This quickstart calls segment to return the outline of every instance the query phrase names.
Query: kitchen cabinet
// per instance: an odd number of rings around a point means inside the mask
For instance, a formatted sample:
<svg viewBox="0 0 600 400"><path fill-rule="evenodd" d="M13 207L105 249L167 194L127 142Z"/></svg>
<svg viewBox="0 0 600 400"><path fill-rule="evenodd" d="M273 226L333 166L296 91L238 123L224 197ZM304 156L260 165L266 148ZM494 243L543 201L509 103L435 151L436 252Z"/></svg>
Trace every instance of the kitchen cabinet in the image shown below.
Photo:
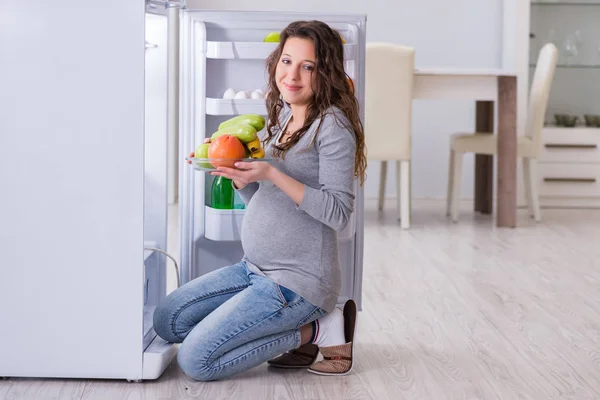
<svg viewBox="0 0 600 400"><path fill-rule="evenodd" d="M538 0L529 2L528 32L528 80L532 79L538 52L545 43L552 42L558 47L558 63L548 104L545 123L542 136L542 149L539 160L539 183L540 203L543 207L600 207L600 193L598 189L600 162L600 152L598 148L600 141L600 23L600 0Z"/></svg>

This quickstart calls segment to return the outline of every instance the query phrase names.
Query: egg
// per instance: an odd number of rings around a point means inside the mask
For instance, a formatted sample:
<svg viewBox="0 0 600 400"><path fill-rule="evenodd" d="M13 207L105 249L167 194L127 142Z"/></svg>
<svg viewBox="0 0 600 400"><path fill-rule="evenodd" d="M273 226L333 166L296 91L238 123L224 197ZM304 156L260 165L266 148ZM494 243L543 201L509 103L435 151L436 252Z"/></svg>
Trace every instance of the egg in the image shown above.
<svg viewBox="0 0 600 400"><path fill-rule="evenodd" d="M263 94L260 90L256 90L252 92L250 97L252 98L250 99L258 100L263 99L264 95Z"/></svg>
<svg viewBox="0 0 600 400"><path fill-rule="evenodd" d="M250 98L250 94L246 91L238 91L234 98L237 99L248 99Z"/></svg>
<svg viewBox="0 0 600 400"><path fill-rule="evenodd" d="M223 99L234 99L236 95L236 92L234 88L229 88L224 92L223 97Z"/></svg>

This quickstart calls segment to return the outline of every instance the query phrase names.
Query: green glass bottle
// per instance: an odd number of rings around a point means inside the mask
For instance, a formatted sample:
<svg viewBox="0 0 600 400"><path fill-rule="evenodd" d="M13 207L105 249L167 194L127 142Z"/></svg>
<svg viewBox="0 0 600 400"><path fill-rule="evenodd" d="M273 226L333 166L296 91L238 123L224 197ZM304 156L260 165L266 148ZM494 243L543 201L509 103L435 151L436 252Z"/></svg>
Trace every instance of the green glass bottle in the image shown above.
<svg viewBox="0 0 600 400"><path fill-rule="evenodd" d="M211 204L212 208L219 209L234 209L234 195L235 195L231 179L226 178L221 176L218 176L214 179L211 190L212 194L211 199Z"/></svg>

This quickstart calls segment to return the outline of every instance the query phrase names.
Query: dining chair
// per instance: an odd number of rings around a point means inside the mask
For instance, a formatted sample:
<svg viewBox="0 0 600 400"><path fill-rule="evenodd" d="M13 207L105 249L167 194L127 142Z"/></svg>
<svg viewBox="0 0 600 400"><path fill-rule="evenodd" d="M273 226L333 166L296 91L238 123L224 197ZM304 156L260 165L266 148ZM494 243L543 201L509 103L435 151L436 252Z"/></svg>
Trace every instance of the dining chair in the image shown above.
<svg viewBox="0 0 600 400"><path fill-rule="evenodd" d="M541 214L539 202L537 170L538 160L542 145L542 133L548 100L557 64L557 48L553 43L547 43L541 48L530 88L524 135L517 135L517 157L522 159L525 191L527 198L529 213L537 222L541 221ZM458 133L451 136L448 179L446 214L451 215L452 221L457 222L459 214L459 202L462 172L462 158L465 153L492 155L497 154L497 136L485 131L475 133Z"/></svg>
<svg viewBox="0 0 600 400"><path fill-rule="evenodd" d="M378 209L383 210L387 172L387 161L396 161L397 193L397 210L402 229L410 228L411 206L410 182L411 176L411 135L413 84L415 49L407 46L390 43L371 42L366 44L365 93L365 139L368 159L381 161L381 167L378 196Z"/></svg>

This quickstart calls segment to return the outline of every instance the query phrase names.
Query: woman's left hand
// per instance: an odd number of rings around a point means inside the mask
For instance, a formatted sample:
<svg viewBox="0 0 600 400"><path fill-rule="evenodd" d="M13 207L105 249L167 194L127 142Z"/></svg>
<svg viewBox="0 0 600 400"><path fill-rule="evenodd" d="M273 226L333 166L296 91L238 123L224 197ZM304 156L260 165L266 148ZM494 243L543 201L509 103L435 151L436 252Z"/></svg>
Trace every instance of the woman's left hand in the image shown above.
<svg viewBox="0 0 600 400"><path fill-rule="evenodd" d="M235 181L241 183L245 186L249 183L264 180L270 180L273 172L274 168L269 162L236 162L235 165L236 168L220 167L215 171L211 172L212 175L217 175L226 177Z"/></svg>

